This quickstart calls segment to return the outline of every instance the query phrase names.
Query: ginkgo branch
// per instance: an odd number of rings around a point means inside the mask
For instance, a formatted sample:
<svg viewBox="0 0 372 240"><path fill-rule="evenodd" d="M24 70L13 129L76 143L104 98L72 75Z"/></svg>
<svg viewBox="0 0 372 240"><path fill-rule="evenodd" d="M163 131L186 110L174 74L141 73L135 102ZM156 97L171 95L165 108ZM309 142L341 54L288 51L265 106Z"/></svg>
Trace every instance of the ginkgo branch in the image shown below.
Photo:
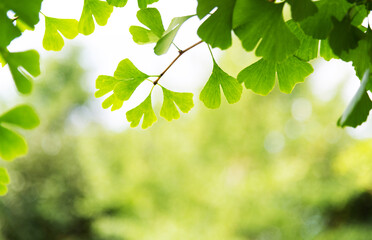
<svg viewBox="0 0 372 240"><path fill-rule="evenodd" d="M171 67L182 55L191 49L202 43L204 41L200 41L187 48L183 50L179 50L178 53L179 53L178 55L168 66L158 77L153 83L154 85L158 84L158 82L162 77Z"/></svg>

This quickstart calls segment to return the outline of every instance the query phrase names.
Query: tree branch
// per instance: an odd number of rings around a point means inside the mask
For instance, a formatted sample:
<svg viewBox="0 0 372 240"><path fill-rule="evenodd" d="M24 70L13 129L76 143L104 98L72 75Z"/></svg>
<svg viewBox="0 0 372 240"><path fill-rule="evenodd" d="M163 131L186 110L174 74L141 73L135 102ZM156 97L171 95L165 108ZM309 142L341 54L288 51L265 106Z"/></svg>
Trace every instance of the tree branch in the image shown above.
<svg viewBox="0 0 372 240"><path fill-rule="evenodd" d="M200 41L187 48L183 50L179 50L178 53L179 53L178 55L168 66L158 77L153 83L155 86L161 78L171 67L182 55L191 49L202 43L204 41Z"/></svg>

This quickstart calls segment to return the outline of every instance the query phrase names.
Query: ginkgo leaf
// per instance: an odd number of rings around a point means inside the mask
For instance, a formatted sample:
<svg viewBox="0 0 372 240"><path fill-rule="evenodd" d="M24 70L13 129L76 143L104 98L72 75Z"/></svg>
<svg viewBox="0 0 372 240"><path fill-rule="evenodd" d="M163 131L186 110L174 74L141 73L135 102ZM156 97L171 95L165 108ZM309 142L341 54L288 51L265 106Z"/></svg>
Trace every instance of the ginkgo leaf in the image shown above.
<svg viewBox="0 0 372 240"><path fill-rule="evenodd" d="M27 0L1 0L1 5L5 7L5 9L11 10L21 19L28 25L32 27L38 23L39 21L39 13L41 8L41 4L43 0L31 0L33 1Z"/></svg>
<svg viewBox="0 0 372 240"><path fill-rule="evenodd" d="M233 23L232 23L234 8L236 0L222 0L218 1L202 0L198 0L197 14L200 19L204 17L209 13L217 6L217 9L199 28L197 32L200 38L204 41L209 44L214 48L217 47L223 50L231 46L232 42L231 32L233 27Z"/></svg>
<svg viewBox="0 0 372 240"><path fill-rule="evenodd" d="M213 70L211 76L202 90L200 94L200 100L204 103L206 107L214 109L219 107L221 103L221 97L220 88L222 87L223 92L229 104L235 103L239 101L242 93L242 87L239 83L235 78L230 76L221 69L213 59Z"/></svg>
<svg viewBox="0 0 372 240"><path fill-rule="evenodd" d="M128 0L107 0L108 4L109 4L116 7L124 7L127 3Z"/></svg>
<svg viewBox="0 0 372 240"><path fill-rule="evenodd" d="M355 127L365 122L367 118L372 107L372 102L367 93L366 86L371 80L370 75L370 71L371 70L367 69L364 74L361 84L358 90L351 101L342 115L337 122L338 126L344 127L347 126Z"/></svg>
<svg viewBox="0 0 372 240"><path fill-rule="evenodd" d="M138 126L143 116L143 119L142 128L145 129L149 127L158 120L153 110L151 100L151 92L148 97L139 105L126 113L127 120L131 123L129 126L134 127Z"/></svg>
<svg viewBox="0 0 372 240"><path fill-rule="evenodd" d="M64 44L64 41L61 35L61 34L65 37L69 39L74 39L78 34L79 33L78 28L78 21L74 19L60 19L48 17L45 17L45 34L43 40L43 47L47 50L59 51L63 48Z"/></svg>
<svg viewBox="0 0 372 240"><path fill-rule="evenodd" d="M0 48L5 48L9 45L12 40L20 36L21 35L21 31L16 27L14 26L12 22L7 16L7 12L0 8Z"/></svg>
<svg viewBox="0 0 372 240"><path fill-rule="evenodd" d="M117 83L119 82L119 80L113 77L104 75L100 75L96 80L96 89L98 89L95 93L95 97L98 98L103 96L112 91Z"/></svg>
<svg viewBox="0 0 372 240"><path fill-rule="evenodd" d="M160 55L167 53L168 50L170 46L173 42L175 37L176 37L178 31L184 22L185 22L190 18L194 16L195 15L188 15L190 16L186 16L173 18L169 26L165 32L164 31L163 35L157 43L154 49L155 54Z"/></svg>
<svg viewBox="0 0 372 240"><path fill-rule="evenodd" d="M296 36L300 41L300 45L298 49L294 54L294 55L303 60L308 61L313 59L317 57L318 56L319 40L315 39L310 36L306 35L300 27L298 23L293 21L294 20L286 21L289 28Z"/></svg>
<svg viewBox="0 0 372 240"><path fill-rule="evenodd" d="M165 30L162 21L161 16L159 12L156 8L144 8L146 9L142 9L137 12L137 17L140 22L149 28L149 29L137 26L131 26L129 30L133 37L133 39L136 43L141 44L153 43L158 41L162 36Z"/></svg>
<svg viewBox="0 0 372 240"><path fill-rule="evenodd" d="M324 58L326 61L330 61L332 59L336 59L340 58L336 55L334 53L331 47L330 47L328 39L323 39L325 40L320 40L320 48L319 53L320 51L320 56Z"/></svg>
<svg viewBox="0 0 372 240"><path fill-rule="evenodd" d="M109 18L113 10L113 6L109 5L106 1L94 0L84 0L84 4L82 14L78 26L79 32L85 35L89 35L94 32L95 26L93 19L93 15L98 25L102 26L106 25Z"/></svg>
<svg viewBox="0 0 372 240"><path fill-rule="evenodd" d="M160 116L164 117L166 120L170 121L174 119L178 119L180 116L176 106L177 105L180 110L184 113L186 113L190 111L194 105L193 100L193 94L191 93L186 93L174 92L162 87L164 100L163 103L160 113Z"/></svg>
<svg viewBox="0 0 372 240"><path fill-rule="evenodd" d="M27 145L23 137L17 133L5 128L4 123L7 124L17 126L26 129L30 129L34 128L39 125L39 118L31 107L25 105L21 105L12 109L0 116L0 158L10 161L17 157L21 156L27 153Z"/></svg>
<svg viewBox="0 0 372 240"><path fill-rule="evenodd" d="M114 94L113 94L108 97L108 98L103 101L102 106L105 110L106 109L111 107L111 111L113 111L117 110L121 108L124 102L123 100L118 99L118 97Z"/></svg>
<svg viewBox="0 0 372 240"><path fill-rule="evenodd" d="M237 0L235 6L233 23L234 31L241 41L243 46L247 51L251 51L258 45L256 52L256 56L261 56L267 60L278 62L284 60L295 52L299 48L300 42L294 34L289 29L284 21L282 12L283 10L284 3L276 4L268 1L256 0L252 0L248 1L244 0Z"/></svg>
<svg viewBox="0 0 372 240"><path fill-rule="evenodd" d="M335 54L339 56L344 52L347 52L351 49L355 49L358 45L359 40L361 40L363 36L363 32L359 29L351 24L351 19L347 16L346 16L340 21L333 17L332 19L334 26L329 36L329 42L330 46Z"/></svg>
<svg viewBox="0 0 372 240"><path fill-rule="evenodd" d="M316 6L312 0L289 0L287 1L291 6L292 19L296 21L300 21L305 19L306 18L315 14L318 10Z"/></svg>
<svg viewBox="0 0 372 240"><path fill-rule="evenodd" d="M352 63L355 69L356 73L357 76L361 79L362 79L364 74L367 69L372 69L372 30L368 29L363 39L359 41L357 48L353 49L350 50L348 54L343 54L341 58L345 61L352 61ZM367 86L367 88L371 90L371 87Z"/></svg>
<svg viewBox="0 0 372 240"><path fill-rule="evenodd" d="M149 77L148 75L144 73L137 69L129 59L123 59L119 64L114 74L114 78L121 80L115 85L114 90L115 95L121 100L125 101L129 99L135 90L143 81Z"/></svg>
<svg viewBox="0 0 372 240"><path fill-rule="evenodd" d="M160 1L158 0L138 0L138 4L139 8L144 9L142 8L147 8L147 5L149 5L153 3Z"/></svg>
<svg viewBox="0 0 372 240"><path fill-rule="evenodd" d="M26 142L22 136L8 129L3 127L0 124L0 158L4 159L5 160L10 161L18 157L26 154L28 149L27 146Z"/></svg>
<svg viewBox="0 0 372 240"><path fill-rule="evenodd" d="M278 77L279 85L280 90L285 93L291 93L291 92L296 84L300 82L303 82L305 78L313 72L313 70L312 66L308 63L295 57L290 57L284 61L283 62L277 63L276 68Z"/></svg>
<svg viewBox="0 0 372 240"><path fill-rule="evenodd" d="M257 94L266 95L274 88L275 84L275 77L276 67L274 62L268 61L264 59L260 59L260 60L252 64L243 70L238 74L237 79L240 83L244 82L246 88L251 90Z"/></svg>
<svg viewBox="0 0 372 240"><path fill-rule="evenodd" d="M347 14L348 10L352 5L345 0L328 0L324 1L317 1L313 3L318 7L318 12L300 22L301 27L307 35L309 35L317 39L326 39L333 27L332 21L332 17L334 17L338 20L340 20Z"/></svg>
<svg viewBox="0 0 372 240"><path fill-rule="evenodd" d="M20 105L10 110L2 115L0 115L0 124L2 123L6 123L10 124L26 129L32 129L38 126L40 122L40 121L37 115L34 110L34 109L27 105Z"/></svg>
<svg viewBox="0 0 372 240"><path fill-rule="evenodd" d="M31 75L35 77L40 74L40 70L39 55L37 51L33 50L22 52L13 52L15 53L9 52L7 53L5 59L7 61L11 73L15 82L18 91L24 94L30 93L32 89L32 79Z"/></svg>
<svg viewBox="0 0 372 240"><path fill-rule="evenodd" d="M96 81L96 88L98 89L95 94L96 98L101 97L112 91L115 92L105 100L102 104L103 108L108 108L112 106L111 110L113 111L122 108L123 102L129 99L133 93L142 82L150 76L144 73L137 69L129 59L123 59L118 65L113 77L104 75L99 76Z"/></svg>
<svg viewBox="0 0 372 240"><path fill-rule="evenodd" d="M34 29L34 27L30 26L20 19L18 18L16 21L16 27L22 32L26 31L27 30L33 31Z"/></svg>
<svg viewBox="0 0 372 240"><path fill-rule="evenodd" d="M313 72L312 66L308 63L293 56L279 63L276 63L262 59L242 70L238 75L238 81L245 83L246 88L250 89L257 94L266 95L274 88L275 84L275 74L277 70L277 72L280 90L285 93L290 93L293 89L295 85L300 82L303 82L306 77Z"/></svg>
<svg viewBox="0 0 372 240"><path fill-rule="evenodd" d="M154 34L153 31L147 29L142 27L136 26L132 26L128 29L131 34L134 42L138 44L142 44L155 43L159 40L159 37Z"/></svg>
<svg viewBox="0 0 372 240"><path fill-rule="evenodd" d="M6 194L8 189L7 190L7 186L10 182L10 179L8 173L6 169L2 167L0 167L0 196L2 196Z"/></svg>

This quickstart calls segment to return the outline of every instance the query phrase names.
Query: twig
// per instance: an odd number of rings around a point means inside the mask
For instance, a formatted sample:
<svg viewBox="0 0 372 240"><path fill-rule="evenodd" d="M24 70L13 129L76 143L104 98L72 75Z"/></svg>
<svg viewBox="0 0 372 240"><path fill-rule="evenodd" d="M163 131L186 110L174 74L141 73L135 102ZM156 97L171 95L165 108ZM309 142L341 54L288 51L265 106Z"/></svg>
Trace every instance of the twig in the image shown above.
<svg viewBox="0 0 372 240"><path fill-rule="evenodd" d="M182 55L191 49L202 43L204 41L200 41L196 43L189 47L184 50L179 50L178 53L179 53L178 55L168 66L158 77L153 83L154 85L158 84L158 82L161 78L171 67Z"/></svg>

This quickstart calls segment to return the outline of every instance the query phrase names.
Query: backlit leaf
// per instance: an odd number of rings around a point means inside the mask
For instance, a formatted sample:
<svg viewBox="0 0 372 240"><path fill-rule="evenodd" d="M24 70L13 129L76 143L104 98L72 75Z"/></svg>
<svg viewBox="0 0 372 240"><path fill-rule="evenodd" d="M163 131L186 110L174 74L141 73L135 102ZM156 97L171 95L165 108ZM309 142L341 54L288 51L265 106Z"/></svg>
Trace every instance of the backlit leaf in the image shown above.
<svg viewBox="0 0 372 240"><path fill-rule="evenodd" d="M108 19L110 16L113 10L113 6L109 5L107 2L98 0L84 0L84 5L81 17L78 26L79 32L85 35L89 35L94 32L95 26L93 19L93 16L98 25L103 26L107 24Z"/></svg>
<svg viewBox="0 0 372 240"><path fill-rule="evenodd" d="M154 49L155 54L160 55L165 54L168 50L170 46L173 42L176 35L183 23L193 16L194 15L188 15L190 16L186 16L173 18L169 26L165 32L164 31L163 35L157 43Z"/></svg>
<svg viewBox="0 0 372 240"><path fill-rule="evenodd" d="M8 173L6 169L2 167L0 167L0 196L2 196L6 194L7 192L7 186L10 182L10 179Z"/></svg>
<svg viewBox="0 0 372 240"><path fill-rule="evenodd" d="M217 10L202 23L197 32L200 38L204 41L209 44L214 48L217 47L221 49L226 49L231 46L232 42L231 33L233 27L233 23L232 23L234 8L236 0L220 0L216 1L204 0L198 0L197 14L200 19L206 16L213 9L217 6Z"/></svg>
<svg viewBox="0 0 372 240"><path fill-rule="evenodd" d="M26 154L28 149L25 141L23 137L20 135L0 125L0 158L4 159L5 160L10 161L18 157Z"/></svg>
<svg viewBox="0 0 372 240"><path fill-rule="evenodd" d="M165 30L164 29L160 13L159 12L156 8L144 8L146 9L142 9L137 12L137 17L140 22L149 28L149 29L137 26L131 26L130 29L130 33L132 34L133 38L134 41L139 44L143 44L157 42L162 36Z"/></svg>
<svg viewBox="0 0 372 240"><path fill-rule="evenodd" d="M242 93L242 87L236 79L230 76L221 69L213 59L213 65L214 63L212 74L206 84L202 90L200 94L200 100L204 103L206 107L211 108L218 108L221 103L221 95L220 91L221 86L227 100L229 104L235 103L239 101Z"/></svg>
<svg viewBox="0 0 372 240"><path fill-rule="evenodd" d="M145 129L149 127L158 120L153 110L151 100L151 92L150 94L141 104L127 112L126 115L128 121L132 123L129 126L134 127L138 126L143 116L143 119L142 128Z"/></svg>
<svg viewBox="0 0 372 240"><path fill-rule="evenodd" d="M75 38L78 34L79 33L78 28L78 21L74 19L60 19L48 17L45 17L45 34L43 40L43 47L47 50L59 51L63 48L64 44L64 41L61 35L61 34L65 37L69 39L71 39Z"/></svg>
<svg viewBox="0 0 372 240"><path fill-rule="evenodd" d="M21 105L14 108L0 116L0 124L2 123L6 123L18 126L19 127L26 129L32 129L38 126L40 122L40 121L37 115L34 110L30 106L26 105Z"/></svg>
<svg viewBox="0 0 372 240"><path fill-rule="evenodd" d="M194 105L193 100L193 94L191 93L186 93L174 92L162 87L164 100L163 104L159 115L170 121L174 119L178 119L180 116L176 106L177 105L180 110L184 113L185 113L189 112Z"/></svg>
<svg viewBox="0 0 372 240"><path fill-rule="evenodd" d="M252 0L248 1L244 0L237 0L234 12L233 26L236 34L240 39L244 48L248 51L252 50L259 44L256 51L256 56L261 56L267 60L278 62L283 60L290 56L299 48L300 42L294 34L289 29L284 21L282 12L283 10L284 3L276 4L268 1L256 0Z"/></svg>
<svg viewBox="0 0 372 240"><path fill-rule="evenodd" d="M128 0L107 0L108 3L113 6L118 7L124 7L127 3Z"/></svg>
<svg viewBox="0 0 372 240"><path fill-rule="evenodd" d="M300 21L306 18L315 14L318 10L316 6L312 0L288 0L288 2L291 6L292 19L296 21Z"/></svg>
<svg viewBox="0 0 372 240"><path fill-rule="evenodd" d="M355 127L365 122L372 107L372 102L367 93L366 86L371 81L369 68L365 72L359 88L355 95L338 121L337 124L342 127L348 126Z"/></svg>
<svg viewBox="0 0 372 240"><path fill-rule="evenodd" d="M139 8L144 9L142 8L147 8L147 5L149 5L153 3L160 1L158 0L138 0L138 4Z"/></svg>
<svg viewBox="0 0 372 240"><path fill-rule="evenodd" d="M346 14L351 5L345 0L323 0L314 2L318 9L318 12L300 22L301 27L307 35L309 35L317 39L325 39L329 34L332 29L333 24L332 23L332 17L334 17L338 20L341 21Z"/></svg>

